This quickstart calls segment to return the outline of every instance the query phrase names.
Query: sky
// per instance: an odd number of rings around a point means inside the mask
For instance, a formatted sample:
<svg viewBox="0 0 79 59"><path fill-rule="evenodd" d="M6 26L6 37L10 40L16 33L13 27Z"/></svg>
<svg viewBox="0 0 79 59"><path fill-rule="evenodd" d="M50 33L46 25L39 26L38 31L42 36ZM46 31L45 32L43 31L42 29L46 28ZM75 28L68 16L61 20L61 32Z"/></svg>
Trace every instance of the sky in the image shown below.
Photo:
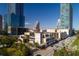
<svg viewBox="0 0 79 59"><path fill-rule="evenodd" d="M29 26L34 27L35 26L35 22L38 20L40 23L41 28L55 28L57 24L57 20L59 19L60 15L60 4L58 3L51 3L53 4L49 3L39 4L35 3L37 4L32 3L30 4L31 3L28 3L24 4L24 14L26 22L25 20L26 24L26 26ZM73 28L78 29L79 29L79 7L78 9L79 5L78 3L74 3L76 4L72 4L73 12ZM0 15L4 16L7 12L7 4L0 4Z"/></svg>

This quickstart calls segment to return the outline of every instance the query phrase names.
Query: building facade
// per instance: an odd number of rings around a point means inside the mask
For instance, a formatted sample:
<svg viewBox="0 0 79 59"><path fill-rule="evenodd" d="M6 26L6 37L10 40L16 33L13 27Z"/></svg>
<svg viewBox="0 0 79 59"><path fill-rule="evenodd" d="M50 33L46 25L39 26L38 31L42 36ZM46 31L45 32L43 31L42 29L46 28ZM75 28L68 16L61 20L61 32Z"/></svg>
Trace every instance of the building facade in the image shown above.
<svg viewBox="0 0 79 59"><path fill-rule="evenodd" d="M25 22L24 11L24 5L21 3L9 3L8 6L8 12L5 16L5 20L7 31L9 34L17 34L18 31L17 30L20 26L22 28L23 27L24 29L25 24L24 26Z"/></svg>
<svg viewBox="0 0 79 59"><path fill-rule="evenodd" d="M60 5L60 16L61 24L60 28L63 29L68 29L69 31L70 36L72 32L72 8L71 4L67 3L63 3L61 4Z"/></svg>
<svg viewBox="0 0 79 59"><path fill-rule="evenodd" d="M39 21L36 21L35 28L35 30L34 28L35 32L40 32L40 25Z"/></svg>
<svg viewBox="0 0 79 59"><path fill-rule="evenodd" d="M2 16L0 14L0 30L2 30L2 24L3 24L2 20Z"/></svg>

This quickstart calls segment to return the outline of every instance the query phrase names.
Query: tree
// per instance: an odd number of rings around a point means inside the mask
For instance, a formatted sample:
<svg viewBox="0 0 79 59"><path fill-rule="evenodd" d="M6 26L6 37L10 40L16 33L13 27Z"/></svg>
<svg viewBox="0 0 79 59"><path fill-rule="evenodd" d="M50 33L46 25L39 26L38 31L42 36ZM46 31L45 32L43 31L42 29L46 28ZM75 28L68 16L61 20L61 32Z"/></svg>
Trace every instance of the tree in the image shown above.
<svg viewBox="0 0 79 59"><path fill-rule="evenodd" d="M17 40L17 36L13 36L7 35L9 36L5 35L1 35L0 38L0 44L4 46L2 48L0 48L0 55L3 55L8 56L6 55L13 56L11 55L16 56L25 56L30 54L31 49L28 47L24 45L26 44L20 43L15 43ZM6 48L4 45L6 44Z"/></svg>
<svg viewBox="0 0 79 59"><path fill-rule="evenodd" d="M38 47L39 45L39 44L34 42L35 47Z"/></svg>
<svg viewBox="0 0 79 59"><path fill-rule="evenodd" d="M29 35L26 35L24 39L23 40L24 43L28 43L29 41Z"/></svg>
<svg viewBox="0 0 79 59"><path fill-rule="evenodd" d="M5 31L0 30L0 35L7 35L9 34Z"/></svg>
<svg viewBox="0 0 79 59"><path fill-rule="evenodd" d="M1 48L0 49L0 55L7 56L7 52L5 47Z"/></svg>
<svg viewBox="0 0 79 59"><path fill-rule="evenodd" d="M7 55L12 56L23 56L23 52L22 51L15 48L7 48Z"/></svg>
<svg viewBox="0 0 79 59"><path fill-rule="evenodd" d="M31 50L30 49L29 47L25 46L25 44L19 43L15 44L13 44L12 48L13 47L21 51L22 51L23 55L29 55Z"/></svg>
<svg viewBox="0 0 79 59"><path fill-rule="evenodd" d="M64 48L62 48L62 49L55 52L54 51L54 56L79 56L79 50L69 51L64 50Z"/></svg>
<svg viewBox="0 0 79 59"><path fill-rule="evenodd" d="M1 35L0 38L0 42L4 47L5 44L10 47L10 46L16 42L17 38L16 36L11 36Z"/></svg>

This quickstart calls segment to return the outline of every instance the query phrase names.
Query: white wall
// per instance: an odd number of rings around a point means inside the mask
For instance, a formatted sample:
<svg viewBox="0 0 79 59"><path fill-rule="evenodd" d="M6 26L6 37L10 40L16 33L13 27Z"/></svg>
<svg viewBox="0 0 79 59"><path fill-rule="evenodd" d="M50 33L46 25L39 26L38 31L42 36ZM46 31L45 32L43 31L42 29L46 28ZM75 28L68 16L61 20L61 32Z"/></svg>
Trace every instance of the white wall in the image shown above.
<svg viewBox="0 0 79 59"><path fill-rule="evenodd" d="M35 42L39 44L40 46L41 42L41 33L35 33Z"/></svg>
<svg viewBox="0 0 79 59"><path fill-rule="evenodd" d="M66 33L68 35L64 37L67 37L69 34L69 29L57 29L58 36L58 39L62 38L61 37L62 32L63 34L63 38ZM55 33L55 31L56 29L47 29L47 32L54 33Z"/></svg>

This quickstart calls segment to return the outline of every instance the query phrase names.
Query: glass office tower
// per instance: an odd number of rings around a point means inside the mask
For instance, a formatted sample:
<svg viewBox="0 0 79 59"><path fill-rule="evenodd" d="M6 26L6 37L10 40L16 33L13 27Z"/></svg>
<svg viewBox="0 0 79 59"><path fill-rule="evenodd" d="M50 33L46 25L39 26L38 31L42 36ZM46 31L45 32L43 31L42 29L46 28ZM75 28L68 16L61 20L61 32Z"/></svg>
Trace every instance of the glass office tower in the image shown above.
<svg viewBox="0 0 79 59"><path fill-rule="evenodd" d="M17 32L17 28L22 27L24 27L25 22L24 11L24 5L21 3L9 3L8 6L8 14L5 16L7 21L7 28L8 26L7 30L8 28L8 33L12 34L16 34Z"/></svg>
<svg viewBox="0 0 79 59"><path fill-rule="evenodd" d="M2 23L3 19L1 14L0 17L0 32L2 30L3 22Z"/></svg>
<svg viewBox="0 0 79 59"><path fill-rule="evenodd" d="M72 29L72 9L71 4L67 3L63 3L61 4L60 5L60 16L61 24L60 28L63 29L69 29L71 33Z"/></svg>

